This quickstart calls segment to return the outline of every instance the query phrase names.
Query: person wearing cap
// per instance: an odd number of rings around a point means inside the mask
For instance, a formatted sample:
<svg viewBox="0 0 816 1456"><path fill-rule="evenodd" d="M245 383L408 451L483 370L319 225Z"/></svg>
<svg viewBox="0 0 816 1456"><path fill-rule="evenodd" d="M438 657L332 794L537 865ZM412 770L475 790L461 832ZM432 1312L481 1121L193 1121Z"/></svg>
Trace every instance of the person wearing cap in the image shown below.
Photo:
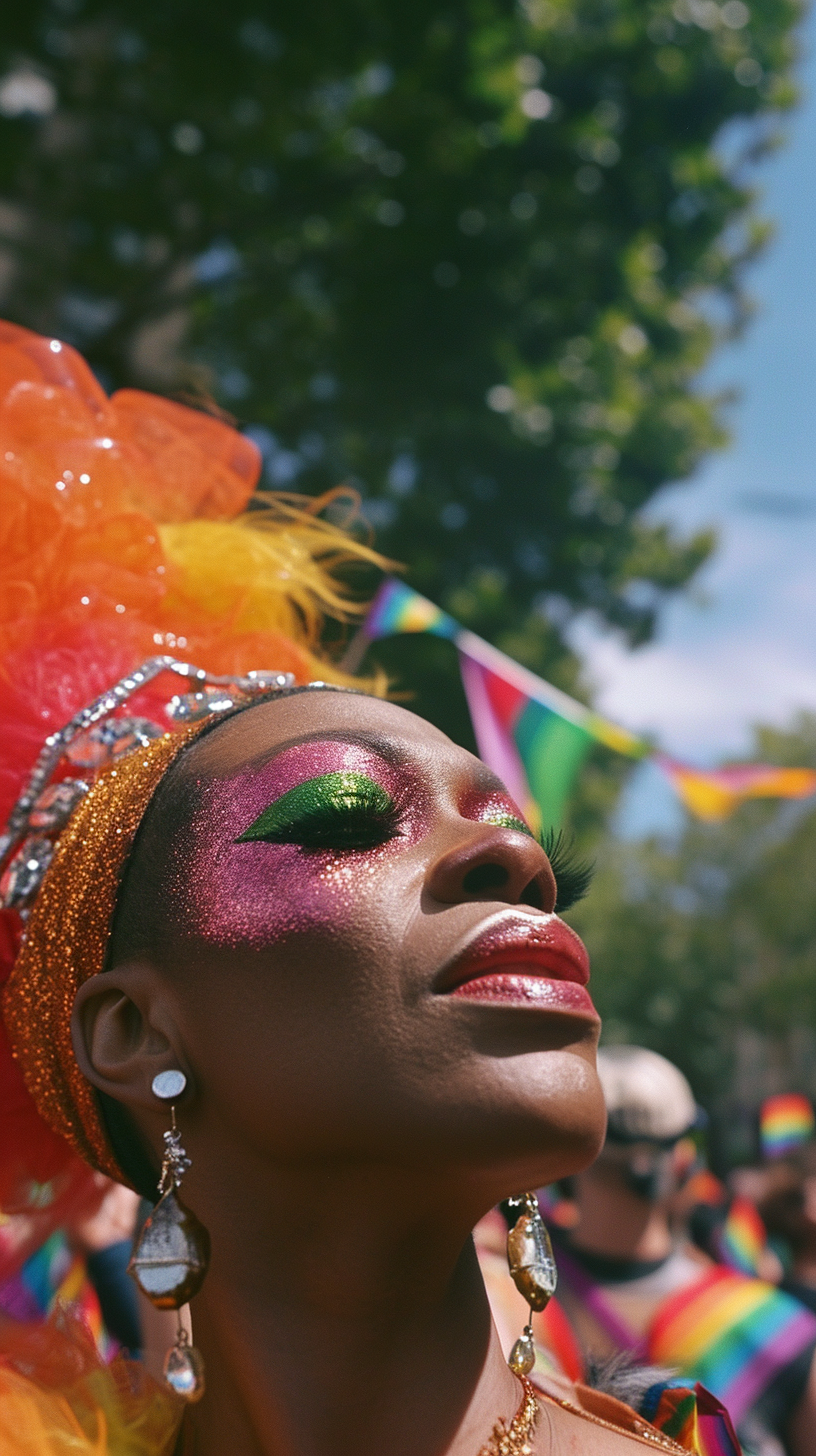
<svg viewBox="0 0 816 1456"><path fill-rule="evenodd" d="M599 1364L623 1351L634 1361L676 1369L704 1384L728 1408L747 1451L766 1456L813 1456L816 1446L816 1317L794 1298L770 1284L715 1263L672 1227L672 1203L681 1174L678 1146L698 1122L698 1108L686 1078L670 1061L643 1047L617 1046L599 1051L599 1072L609 1115L606 1143L595 1164L573 1180L577 1219L569 1232L555 1230L560 1300L590 1364Z"/></svg>

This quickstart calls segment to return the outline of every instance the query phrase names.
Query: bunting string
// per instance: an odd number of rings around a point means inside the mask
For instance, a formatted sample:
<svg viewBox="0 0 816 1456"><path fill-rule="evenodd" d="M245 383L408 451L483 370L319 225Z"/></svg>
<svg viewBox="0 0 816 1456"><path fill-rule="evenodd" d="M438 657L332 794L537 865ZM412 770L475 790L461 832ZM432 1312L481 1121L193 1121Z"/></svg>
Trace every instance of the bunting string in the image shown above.
<svg viewBox="0 0 816 1456"><path fill-rule="evenodd" d="M760 797L803 798L816 792L816 770L761 764L728 765L712 770L700 770L661 753L647 740L612 722L535 674L457 622L454 618L397 578L387 577L381 584L364 623L350 647L344 664L354 671L371 642L394 634L423 632L445 638L457 649L462 680L480 757L502 779L535 828L557 826L585 756L595 741L633 759L649 758L668 779L686 808L696 817L711 822L724 820L743 800Z"/></svg>

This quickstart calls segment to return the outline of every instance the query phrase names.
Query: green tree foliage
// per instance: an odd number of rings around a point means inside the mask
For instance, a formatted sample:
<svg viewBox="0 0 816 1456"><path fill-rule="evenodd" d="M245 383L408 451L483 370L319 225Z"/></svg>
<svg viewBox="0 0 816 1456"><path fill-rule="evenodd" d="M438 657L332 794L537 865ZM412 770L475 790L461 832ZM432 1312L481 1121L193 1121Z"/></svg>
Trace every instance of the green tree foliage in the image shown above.
<svg viewBox="0 0 816 1456"><path fill-rule="evenodd" d="M265 451L270 485L316 491L345 479L358 484L381 547L406 563L416 586L532 665L568 679L561 636L571 612L589 607L642 641L666 592L682 587L712 547L706 534L685 540L643 521L640 511L664 482L684 477L722 436L718 402L696 391L695 380L717 338L743 318L742 269L764 236L745 173L793 96L789 78L798 0L449 0L276 1L35 0L5 7L0 24L0 304L10 317L77 342L110 386L129 382L174 393L207 391L254 430ZM440 674L427 667L432 698Z"/></svg>
<svg viewBox="0 0 816 1456"><path fill-rule="evenodd" d="M778 1089L816 1093L816 908L812 868L816 860L816 809L811 800L748 802L722 825L705 825L691 820L677 842L607 843L600 852L598 873L589 898L569 917L586 938L593 960L593 986L608 1039L649 1045L682 1066L700 1098L715 1105L730 1096L749 1104ZM816 716L803 714L787 730L757 729L752 760L816 768Z"/></svg>

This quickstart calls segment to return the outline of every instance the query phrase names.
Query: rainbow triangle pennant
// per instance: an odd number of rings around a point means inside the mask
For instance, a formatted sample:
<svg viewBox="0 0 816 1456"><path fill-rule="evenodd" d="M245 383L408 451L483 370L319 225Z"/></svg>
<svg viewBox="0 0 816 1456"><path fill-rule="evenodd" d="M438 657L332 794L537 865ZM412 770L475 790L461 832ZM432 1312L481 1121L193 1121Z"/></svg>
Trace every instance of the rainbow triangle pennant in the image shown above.
<svg viewBox="0 0 816 1456"><path fill-rule="evenodd" d="M461 629L456 621L429 600L396 578L386 577L374 597L361 630L361 636L369 641L396 634L426 632L453 640Z"/></svg>
<svg viewBox="0 0 816 1456"><path fill-rule="evenodd" d="M816 792L816 771L803 768L790 768L758 764L743 764L726 766L715 770L698 770L661 754L654 754L654 760L667 776L684 804L696 817L712 822L723 820L742 802L751 798L769 797L796 798L806 797Z"/></svg>

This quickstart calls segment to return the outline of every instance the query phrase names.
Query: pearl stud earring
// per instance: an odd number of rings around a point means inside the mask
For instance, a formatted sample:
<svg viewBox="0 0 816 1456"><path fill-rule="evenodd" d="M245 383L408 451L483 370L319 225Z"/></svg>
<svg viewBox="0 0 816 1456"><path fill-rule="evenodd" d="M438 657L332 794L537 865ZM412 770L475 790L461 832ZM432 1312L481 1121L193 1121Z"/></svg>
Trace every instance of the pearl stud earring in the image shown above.
<svg viewBox="0 0 816 1456"><path fill-rule="evenodd" d="M162 1101L174 1102L181 1097L187 1086L187 1079L184 1073L179 1069L169 1069L158 1073L153 1079L151 1086L154 1095Z"/></svg>

